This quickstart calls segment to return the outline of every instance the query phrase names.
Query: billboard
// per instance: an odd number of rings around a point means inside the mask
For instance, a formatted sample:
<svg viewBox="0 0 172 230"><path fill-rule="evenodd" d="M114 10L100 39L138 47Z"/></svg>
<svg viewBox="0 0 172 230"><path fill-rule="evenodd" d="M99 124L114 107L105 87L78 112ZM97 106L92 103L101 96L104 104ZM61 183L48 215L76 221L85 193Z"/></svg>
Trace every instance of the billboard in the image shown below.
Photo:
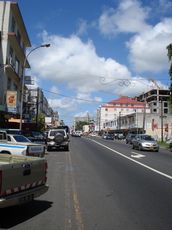
<svg viewBox="0 0 172 230"><path fill-rule="evenodd" d="M16 113L17 99L17 91L9 91L8 89L6 96L6 101L8 112Z"/></svg>

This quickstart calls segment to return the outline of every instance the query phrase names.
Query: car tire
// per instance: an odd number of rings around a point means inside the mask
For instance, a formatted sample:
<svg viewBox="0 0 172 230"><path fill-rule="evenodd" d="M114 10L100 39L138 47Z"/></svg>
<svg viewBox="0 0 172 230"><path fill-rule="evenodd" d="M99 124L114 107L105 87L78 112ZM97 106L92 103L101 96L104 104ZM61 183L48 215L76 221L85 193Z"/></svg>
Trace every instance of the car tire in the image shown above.
<svg viewBox="0 0 172 230"><path fill-rule="evenodd" d="M60 143L64 141L64 136L59 133L55 135L57 136L54 137L54 139L56 143Z"/></svg>
<svg viewBox="0 0 172 230"><path fill-rule="evenodd" d="M143 146L139 145L138 150L141 151L142 151L142 147Z"/></svg>
<svg viewBox="0 0 172 230"><path fill-rule="evenodd" d="M49 146L47 146L47 151L50 151L51 149L51 147Z"/></svg>
<svg viewBox="0 0 172 230"><path fill-rule="evenodd" d="M132 146L132 149L135 149L134 143Z"/></svg>
<svg viewBox="0 0 172 230"><path fill-rule="evenodd" d="M69 146L66 146L65 149L65 151L69 151Z"/></svg>

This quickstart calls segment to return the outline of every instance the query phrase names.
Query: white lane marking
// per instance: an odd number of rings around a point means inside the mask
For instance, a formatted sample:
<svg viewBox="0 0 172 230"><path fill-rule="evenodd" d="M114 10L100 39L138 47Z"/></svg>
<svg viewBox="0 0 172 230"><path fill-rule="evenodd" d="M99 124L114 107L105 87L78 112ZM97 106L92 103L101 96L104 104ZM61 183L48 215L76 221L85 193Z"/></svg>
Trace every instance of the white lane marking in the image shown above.
<svg viewBox="0 0 172 230"><path fill-rule="evenodd" d="M136 158L141 158L145 157L145 155L134 152L130 152L135 155L131 155L131 157Z"/></svg>
<svg viewBox="0 0 172 230"><path fill-rule="evenodd" d="M92 141L98 144L98 145L102 146L107 149L127 159L131 161L136 163L137 164L142 166L158 174L171 180L172 180L172 176L171 176L167 174L157 170L151 167L146 165L131 158L119 152L104 145L92 139L93 140L89 139Z"/></svg>

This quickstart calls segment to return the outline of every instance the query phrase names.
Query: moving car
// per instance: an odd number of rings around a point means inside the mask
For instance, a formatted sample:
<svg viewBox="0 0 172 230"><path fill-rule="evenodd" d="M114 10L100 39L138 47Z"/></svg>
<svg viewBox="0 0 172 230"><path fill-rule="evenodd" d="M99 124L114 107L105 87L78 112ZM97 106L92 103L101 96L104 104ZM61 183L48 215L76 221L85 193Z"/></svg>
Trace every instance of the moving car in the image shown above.
<svg viewBox="0 0 172 230"><path fill-rule="evenodd" d="M114 140L114 135L112 134L107 133L109 134L104 134L103 137L103 139L110 140Z"/></svg>
<svg viewBox="0 0 172 230"><path fill-rule="evenodd" d="M137 134L129 133L128 133L126 137L126 144L132 144L132 140L136 135Z"/></svg>
<svg viewBox="0 0 172 230"><path fill-rule="evenodd" d="M47 146L47 151L50 151L52 149L59 149L63 148L64 150L69 151L69 137L65 129L52 129L48 131L47 140L46 142Z"/></svg>
<svg viewBox="0 0 172 230"><path fill-rule="evenodd" d="M141 151L142 150L147 150L154 151L158 152L159 150L159 146L157 142L152 136L145 134L138 134L134 137L136 138L133 138L132 143L133 149L137 149Z"/></svg>

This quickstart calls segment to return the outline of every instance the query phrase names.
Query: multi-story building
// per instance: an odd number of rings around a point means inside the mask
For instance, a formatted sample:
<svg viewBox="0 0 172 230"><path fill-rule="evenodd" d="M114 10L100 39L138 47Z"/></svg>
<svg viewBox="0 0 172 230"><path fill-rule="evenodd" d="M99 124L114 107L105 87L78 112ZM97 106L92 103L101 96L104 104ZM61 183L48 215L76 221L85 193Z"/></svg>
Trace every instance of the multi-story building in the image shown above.
<svg viewBox="0 0 172 230"><path fill-rule="evenodd" d="M0 58L1 63L0 64L0 75L1 79L0 90L0 110L4 112L9 112L13 114L20 114L21 84L24 74L24 69L30 67L25 55L26 51L26 47L30 47L31 45L23 19L19 8L17 2L5 1L0 1L0 16L1 46L2 55ZM24 66L24 61L26 65Z"/></svg>
<svg viewBox="0 0 172 230"><path fill-rule="evenodd" d="M112 101L114 106L107 104L101 106L98 110L97 127L97 131L104 130L102 131L107 131L111 130L115 132L145 132L153 136L159 140L164 140L172 136L172 116L170 108L169 101L170 91L163 89L153 89L133 99L127 97L123 97L117 100ZM113 110L118 111L115 115ZM114 115L114 119L108 119L108 117L112 118Z"/></svg>
<svg viewBox="0 0 172 230"><path fill-rule="evenodd" d="M142 102L146 101L150 109L151 114L159 114L163 113L164 115L168 114L172 114L171 113L169 102L170 90L166 89L162 89L158 88L160 89L153 89L136 97L137 100Z"/></svg>
<svg viewBox="0 0 172 230"><path fill-rule="evenodd" d="M113 100L106 104L101 105L97 110L96 127L96 131L107 130L116 130L121 128L121 122L119 122L119 120L121 121L121 118L127 115L142 113L150 113L150 110L146 103L144 102L137 101L136 99L133 99L126 96L123 96L118 99L114 100Z"/></svg>

